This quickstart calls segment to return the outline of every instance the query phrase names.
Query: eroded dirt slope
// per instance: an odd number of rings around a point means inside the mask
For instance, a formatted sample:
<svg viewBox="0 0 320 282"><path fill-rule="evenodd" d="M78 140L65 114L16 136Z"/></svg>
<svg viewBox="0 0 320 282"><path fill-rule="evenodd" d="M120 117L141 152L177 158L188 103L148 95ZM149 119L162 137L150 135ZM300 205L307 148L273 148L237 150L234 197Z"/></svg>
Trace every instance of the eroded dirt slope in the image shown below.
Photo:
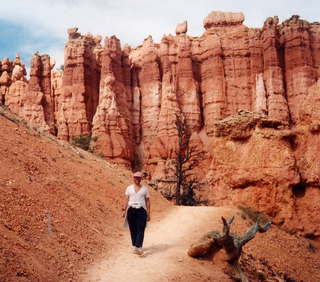
<svg viewBox="0 0 320 282"><path fill-rule="evenodd" d="M121 217L122 195L124 190L131 180L131 175L129 171L100 159L49 136L44 136L18 122L18 118L10 113L6 113L12 121L0 115L0 281L77 281L79 273L85 265L89 264L101 254L108 254L113 245L117 244L122 223L118 221ZM154 211L161 210L169 204L160 197L154 197Z"/></svg>

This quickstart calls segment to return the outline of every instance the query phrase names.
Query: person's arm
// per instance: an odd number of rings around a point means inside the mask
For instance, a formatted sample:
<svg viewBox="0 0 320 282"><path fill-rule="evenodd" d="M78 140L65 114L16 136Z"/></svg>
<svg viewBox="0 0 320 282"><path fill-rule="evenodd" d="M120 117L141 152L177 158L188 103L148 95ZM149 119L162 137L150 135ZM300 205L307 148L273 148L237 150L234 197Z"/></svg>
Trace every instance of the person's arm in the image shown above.
<svg viewBox="0 0 320 282"><path fill-rule="evenodd" d="M125 199L125 203L123 208L122 209L122 213L123 211L122 217L125 217L127 213L128 206L129 196L126 196Z"/></svg>
<svg viewBox="0 0 320 282"><path fill-rule="evenodd" d="M151 206L150 202L150 198L148 196L146 199L147 213L147 221L150 221L150 217L151 211L150 206Z"/></svg>

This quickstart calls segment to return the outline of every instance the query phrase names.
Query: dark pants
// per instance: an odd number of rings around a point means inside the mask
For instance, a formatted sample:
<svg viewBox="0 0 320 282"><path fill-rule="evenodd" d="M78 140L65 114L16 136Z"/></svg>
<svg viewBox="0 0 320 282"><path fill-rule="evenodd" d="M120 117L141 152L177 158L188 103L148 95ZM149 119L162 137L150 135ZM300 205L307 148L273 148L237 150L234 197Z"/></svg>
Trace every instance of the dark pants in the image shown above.
<svg viewBox="0 0 320 282"><path fill-rule="evenodd" d="M132 245L136 247L141 248L143 244L145 227L146 227L147 217L147 213L145 209L141 207L141 208L137 209L130 207L128 210L127 214L127 218L131 235Z"/></svg>

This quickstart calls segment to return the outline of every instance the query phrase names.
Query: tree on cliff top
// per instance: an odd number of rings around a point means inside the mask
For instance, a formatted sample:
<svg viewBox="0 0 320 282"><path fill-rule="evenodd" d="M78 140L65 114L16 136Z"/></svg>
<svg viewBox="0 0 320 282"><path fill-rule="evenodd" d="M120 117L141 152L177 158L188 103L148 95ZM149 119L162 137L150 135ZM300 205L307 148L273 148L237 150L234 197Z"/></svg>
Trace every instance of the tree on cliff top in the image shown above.
<svg viewBox="0 0 320 282"><path fill-rule="evenodd" d="M195 191L199 189L203 184L199 180L192 172L193 169L199 166L200 162L204 158L205 152L201 150L195 145L191 144L191 133L189 129L188 131L187 125L183 116L176 114L175 126L177 130L178 136L178 148L175 153L175 174L176 180L175 195L175 199L176 205L195 205L199 203L196 198Z"/></svg>

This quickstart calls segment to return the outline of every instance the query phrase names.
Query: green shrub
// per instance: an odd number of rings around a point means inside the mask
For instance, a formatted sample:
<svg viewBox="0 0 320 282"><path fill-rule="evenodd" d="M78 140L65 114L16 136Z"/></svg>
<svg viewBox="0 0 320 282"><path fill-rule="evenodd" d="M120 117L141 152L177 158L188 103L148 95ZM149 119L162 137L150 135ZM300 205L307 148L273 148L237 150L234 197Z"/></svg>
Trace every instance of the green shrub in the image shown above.
<svg viewBox="0 0 320 282"><path fill-rule="evenodd" d="M90 146L91 141L95 142L98 140L98 136L92 137L88 135L78 135L80 136L73 137L72 142L73 145L78 147L86 151L93 152L94 152L95 147Z"/></svg>

